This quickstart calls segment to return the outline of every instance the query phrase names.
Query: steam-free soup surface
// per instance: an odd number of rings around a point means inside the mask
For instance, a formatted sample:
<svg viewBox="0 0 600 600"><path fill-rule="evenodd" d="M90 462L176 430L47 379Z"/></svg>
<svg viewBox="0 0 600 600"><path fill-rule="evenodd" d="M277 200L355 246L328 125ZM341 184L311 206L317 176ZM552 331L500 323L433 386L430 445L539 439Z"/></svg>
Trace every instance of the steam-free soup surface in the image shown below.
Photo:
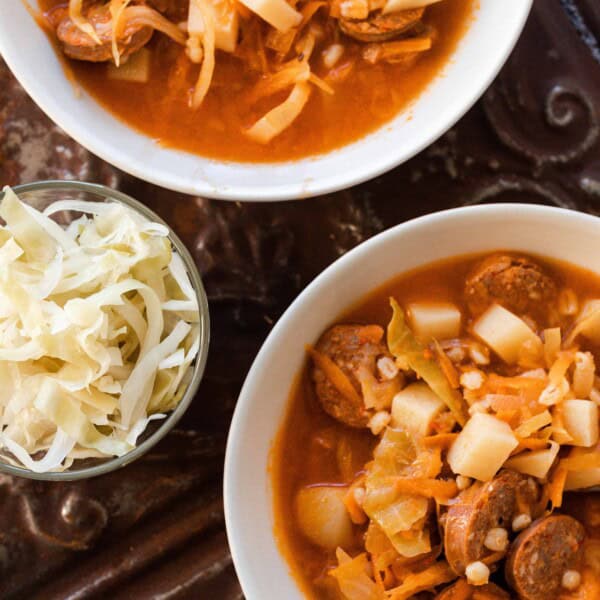
<svg viewBox="0 0 600 600"><path fill-rule="evenodd" d="M307 597L317 599L344 599L330 571L338 565L334 549L326 550L308 539L299 523L296 500L299 490L317 486L338 486L344 490L364 472L379 440L366 428L358 429L349 427L327 414L317 396L311 372L311 362L308 358L289 398L288 412L272 452L271 463L274 493L275 531L280 549L286 558L293 574ZM459 308L463 315L470 315L465 294L465 279L482 256L468 256L437 263L403 275L380 288L335 320L333 324L379 325L385 329L391 318L389 298L394 297L402 307L420 301L450 302ZM586 299L600 298L600 278L588 272L563 263L534 259L550 272L559 290L574 290L580 306ZM600 530L589 523L596 523L600 512L600 499L596 493L566 495L562 512L571 514L583 522L592 541L585 543L600 544ZM352 539L347 541L343 550L353 557L364 551L366 524L354 526ZM496 357L492 356L490 365L481 368L511 376L516 368L506 366ZM600 364L600 348L588 341L582 345L594 355L596 364ZM574 317L560 317L560 325L566 331ZM493 580L505 587L501 566ZM464 317L460 334L465 336L470 324L469 319ZM425 555L424 564L436 560L435 552L432 558ZM538 314L540 321L545 318L543 305ZM584 596L568 595L565 590L564 600ZM433 598L435 594L424 594L417 598Z"/></svg>
<svg viewBox="0 0 600 600"><path fill-rule="evenodd" d="M334 68L335 78L325 79L335 92L330 95L313 86L307 105L290 127L266 144L256 143L243 133L267 111L284 100L289 91L276 94L257 103L248 103L247 96L259 79L259 75L246 69L238 58L217 50L215 73L210 89L201 107L194 111L189 105L190 92L198 76L198 67L189 61L182 47L158 32L147 46L151 53L150 80L145 84L110 79L107 75L107 64L68 60L68 67L77 83L122 121L155 139L161 145L185 150L212 158L249 162L284 161L324 153L347 144L382 126L407 107L444 68L467 28L477 6L477 0L445 0L427 8L423 22L433 31L433 47L420 55L413 65L381 63L373 65L357 59L365 45L337 33L335 38L318 44L310 63L315 75L326 77L329 71L324 65L320 56L322 49L336 40L344 46L344 55ZM39 0L44 11L66 4L64 0ZM182 4L182 15L189 0L176 0ZM317 12L316 21L326 19Z"/></svg>

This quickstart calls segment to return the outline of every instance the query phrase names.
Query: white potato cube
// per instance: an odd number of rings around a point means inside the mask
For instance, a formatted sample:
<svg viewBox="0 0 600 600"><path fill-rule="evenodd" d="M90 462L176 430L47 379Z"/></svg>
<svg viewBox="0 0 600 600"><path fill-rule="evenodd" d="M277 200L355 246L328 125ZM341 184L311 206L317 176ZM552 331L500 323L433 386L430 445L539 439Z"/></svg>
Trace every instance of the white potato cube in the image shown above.
<svg viewBox="0 0 600 600"><path fill-rule="evenodd" d="M559 443L551 442L551 447L547 449L534 451L525 452L505 462L505 466L509 468L524 474L533 476L542 479L546 477L558 454L560 447Z"/></svg>
<svg viewBox="0 0 600 600"><path fill-rule="evenodd" d="M592 468L579 471L569 471L566 478L565 487L566 491L589 488L596 486L600 486L600 468Z"/></svg>
<svg viewBox="0 0 600 600"><path fill-rule="evenodd" d="M294 9L286 0L239 0L242 4L281 32L285 33L302 22L302 14Z"/></svg>
<svg viewBox="0 0 600 600"><path fill-rule="evenodd" d="M150 64L151 60L150 51L146 48L141 48L118 66L111 62L107 66L107 74L109 79L127 81L138 83L148 83L150 75Z"/></svg>
<svg viewBox="0 0 600 600"><path fill-rule="evenodd" d="M483 481L491 480L508 458L510 454L518 445L518 441L508 424L488 414L482 413L474 413L448 451L447 459L453 473Z"/></svg>
<svg viewBox="0 0 600 600"><path fill-rule="evenodd" d="M448 339L458 337L460 332L461 318L461 312L456 306L450 303L416 302L408 305L407 310L411 327L416 336L424 340L428 341L432 338L440 340Z"/></svg>
<svg viewBox="0 0 600 600"><path fill-rule="evenodd" d="M496 304L489 307L484 314L480 316L473 326L473 332L505 361L510 364L518 361L523 344L528 343L534 347L539 347L540 354L542 350L542 343L540 339L528 326L523 320L500 305Z"/></svg>
<svg viewBox="0 0 600 600"><path fill-rule="evenodd" d="M318 546L332 550L338 547L346 547L353 542L353 526L343 500L348 489L332 486L304 487L298 492L295 503L296 515L300 528L306 537Z"/></svg>
<svg viewBox="0 0 600 600"><path fill-rule="evenodd" d="M445 409L445 405L426 383L420 382L411 384L395 395L392 404L392 427L405 429L419 435L425 436L431 432L431 425L436 416Z"/></svg>
<svg viewBox="0 0 600 600"><path fill-rule="evenodd" d="M600 299L587 300L582 307L577 319L577 323L582 323L581 334L591 341L596 344L600 344Z"/></svg>
<svg viewBox="0 0 600 600"><path fill-rule="evenodd" d="M573 439L570 445L586 447L589 447L597 443L599 438L599 434L598 417L599 419L598 407L593 401L587 400L574 399L563 401L563 415L565 428L568 433Z"/></svg>
<svg viewBox="0 0 600 600"><path fill-rule="evenodd" d="M234 3L229 0L213 0L211 4L214 10L215 24L215 48L232 53L235 51L239 34L239 15ZM201 11L195 1L191 1L189 6L188 21L188 34L202 36L204 33L204 23Z"/></svg>

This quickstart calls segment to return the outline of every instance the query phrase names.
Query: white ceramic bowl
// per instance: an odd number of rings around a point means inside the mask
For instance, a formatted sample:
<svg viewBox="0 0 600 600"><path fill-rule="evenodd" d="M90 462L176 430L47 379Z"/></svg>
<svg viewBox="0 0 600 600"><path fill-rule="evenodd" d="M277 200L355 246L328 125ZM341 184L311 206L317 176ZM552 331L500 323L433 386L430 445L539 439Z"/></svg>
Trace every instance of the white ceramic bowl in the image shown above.
<svg viewBox="0 0 600 600"><path fill-rule="evenodd" d="M292 384L305 359L305 344L312 343L344 311L371 291L403 272L443 258L469 253L506 249L534 253L571 262L600 274L600 255L597 250L597 237L600 230L600 218L562 209L531 205L497 204L444 211L410 221L380 234L357 247L330 266L306 288L283 315L265 342L249 373L238 401L229 435L225 465L225 512L229 541L236 570L246 597L250 600L269 598L298 599L302 596L275 541L272 490L268 470L269 452L285 416Z"/></svg>
<svg viewBox="0 0 600 600"><path fill-rule="evenodd" d="M510 53L524 25L533 0L481 0L473 22L442 75L437 77L411 107L378 131L346 147L320 156L292 162L273 164L251 164L217 161L161 147L148 137L135 131L112 116L85 93L77 98L49 41L19 0L0 0L0 52L19 81L42 110L78 142L103 159L140 178L173 190L211 197L238 200L280 200L312 196L351 186L380 174L405 161L434 141L456 122L486 89Z"/></svg>

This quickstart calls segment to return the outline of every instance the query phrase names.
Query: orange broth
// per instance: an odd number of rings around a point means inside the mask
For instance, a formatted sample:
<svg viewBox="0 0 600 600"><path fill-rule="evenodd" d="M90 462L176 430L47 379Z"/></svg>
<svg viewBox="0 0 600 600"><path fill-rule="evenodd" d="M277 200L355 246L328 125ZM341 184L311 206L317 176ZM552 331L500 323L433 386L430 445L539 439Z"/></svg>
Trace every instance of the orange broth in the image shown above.
<svg viewBox="0 0 600 600"><path fill-rule="evenodd" d="M368 430L357 430L346 426L326 414L319 404L313 389L307 362L291 391L287 414L273 446L271 456L271 471L274 494L275 534L280 550L287 560L292 574L307 597L315 599L336 599L340 597L333 578L327 575L328 569L337 565L335 553L319 548L306 539L298 527L294 510L295 493L302 487L313 484L347 484L365 467L377 440ZM385 328L392 316L388 298L393 297L402 305L415 301L446 301L455 303L464 315L468 314L463 294L465 278L473 265L485 255L469 255L438 262L406 273L388 282L343 313L332 323L378 324ZM534 257L549 269L558 285L573 288L581 300L600 297L600 277L592 273L569 264ZM351 450L354 473L345 479L337 465L338 457L322 440L343 440ZM355 526L355 548L343 548L351 554L362 550L362 537L366 528ZM596 364L600 364L600 348L588 348L595 354ZM469 324L463 323L463 331Z"/></svg>
<svg viewBox="0 0 600 600"><path fill-rule="evenodd" d="M182 47L157 32L148 46L151 51L151 75L148 83L134 83L107 78L107 65L69 60L68 64L77 82L104 107L125 123L155 139L162 145L217 159L248 162L286 161L324 153L352 142L379 128L408 106L443 69L471 21L479 0L445 0L428 8L423 21L436 31L432 49L422 54L413 66L382 63L374 65L359 60L344 81L330 83L336 93L329 95L314 87L307 105L291 127L265 145L249 140L243 132L267 111L286 97L284 93L250 107L243 99L260 77L255 73L245 71L241 62L231 55L218 51L213 83L201 107L195 111L188 106L189 93L197 78L198 67L189 63ZM363 45L344 38L345 52L337 68L359 53ZM65 5L65 0L38 0L43 11ZM310 63L316 75L323 76L325 71L320 58L312 58ZM326 43L315 50L317 56Z"/></svg>

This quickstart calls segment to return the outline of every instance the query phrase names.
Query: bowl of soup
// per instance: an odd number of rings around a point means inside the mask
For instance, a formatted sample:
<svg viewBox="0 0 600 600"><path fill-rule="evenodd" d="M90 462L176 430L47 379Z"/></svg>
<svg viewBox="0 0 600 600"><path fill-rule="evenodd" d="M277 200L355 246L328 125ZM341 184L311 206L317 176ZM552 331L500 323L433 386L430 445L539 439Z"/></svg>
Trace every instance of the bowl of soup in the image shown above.
<svg viewBox="0 0 600 600"><path fill-rule="evenodd" d="M246 597L324 598L361 600L365 598L476 598L552 598L597 597L600 578L593 553L598 543L599 496L589 491L600 482L598 431L599 378L595 375L599 349L600 265L594 251L597 217L545 206L500 204L456 209L419 218L379 234L342 257L315 279L282 316L258 354L241 392L229 435L225 468L225 513L233 560Z"/></svg>
<svg viewBox="0 0 600 600"><path fill-rule="evenodd" d="M124 1L37 0L26 3L3 3L0 7L0 53L36 103L73 138L102 158L141 179L181 192L239 200L279 200L317 195L353 185L377 175L410 158L446 131L485 90L513 48L530 10L531 0L518 0L509 6L492 0L309 0L288 3L284 0L188 0Z"/></svg>

